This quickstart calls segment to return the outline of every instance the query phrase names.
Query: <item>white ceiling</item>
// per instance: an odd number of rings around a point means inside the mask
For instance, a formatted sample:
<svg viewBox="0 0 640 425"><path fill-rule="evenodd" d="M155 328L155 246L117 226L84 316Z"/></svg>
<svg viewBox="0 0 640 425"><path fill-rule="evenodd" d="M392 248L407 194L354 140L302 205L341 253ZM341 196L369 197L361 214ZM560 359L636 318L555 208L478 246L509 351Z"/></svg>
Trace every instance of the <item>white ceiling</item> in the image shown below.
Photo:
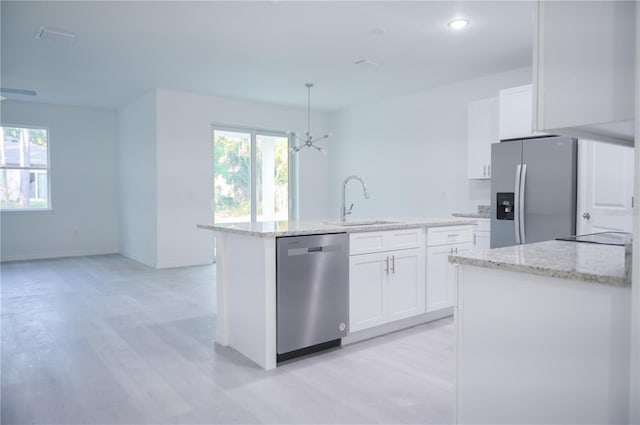
<svg viewBox="0 0 640 425"><path fill-rule="evenodd" d="M379 100L531 64L533 3L529 1L442 1L202 1L198 2L146 1L95 1L3 1L1 6L1 87L37 90L37 97L7 95L11 98L59 104L118 108L153 88L174 89L288 105L306 106L306 82L313 82L312 108L331 110ZM77 40L72 44L36 39L35 35L42 25L77 33ZM455 17L465 17L472 22L464 31L454 32L445 25ZM354 65L361 58L378 63L377 67ZM384 34L376 34L374 28L384 28Z"/></svg>

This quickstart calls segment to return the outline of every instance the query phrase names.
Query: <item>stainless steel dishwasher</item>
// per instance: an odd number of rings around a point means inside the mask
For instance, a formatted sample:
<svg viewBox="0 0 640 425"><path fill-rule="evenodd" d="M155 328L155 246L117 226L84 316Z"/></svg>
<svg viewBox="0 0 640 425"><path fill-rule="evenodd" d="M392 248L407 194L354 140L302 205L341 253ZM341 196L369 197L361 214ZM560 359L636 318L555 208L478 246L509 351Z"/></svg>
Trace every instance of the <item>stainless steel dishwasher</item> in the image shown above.
<svg viewBox="0 0 640 425"><path fill-rule="evenodd" d="M342 337L348 335L348 237L346 233L285 237L277 238L276 278L277 306L277 360L281 361L323 349L340 345Z"/></svg>

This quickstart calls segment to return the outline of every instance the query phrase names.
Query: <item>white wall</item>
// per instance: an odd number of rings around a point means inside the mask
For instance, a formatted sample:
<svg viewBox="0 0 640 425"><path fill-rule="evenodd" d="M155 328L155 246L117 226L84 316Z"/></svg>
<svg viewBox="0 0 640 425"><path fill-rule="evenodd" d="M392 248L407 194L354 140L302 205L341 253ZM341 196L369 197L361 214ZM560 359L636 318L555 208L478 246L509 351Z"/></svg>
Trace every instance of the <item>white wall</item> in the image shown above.
<svg viewBox="0 0 640 425"><path fill-rule="evenodd" d="M51 172L51 211L1 212L1 261L114 253L118 252L118 207L116 163L117 159L117 114L108 110L5 100L1 105L1 118L4 125L44 126L49 129Z"/></svg>
<svg viewBox="0 0 640 425"><path fill-rule="evenodd" d="M212 124L275 130L306 132L306 109L278 106L234 99L167 90L157 90L121 110L121 176L121 191L130 191L122 196L123 254L155 267L172 267L211 263L213 257L213 233L196 228L196 224L211 224L213 220L212 206L213 192L212 178L213 174ZM327 157L315 151L303 150L299 155L299 218L303 220L327 217L327 178L328 162ZM324 134L327 130L328 114L316 111L312 116L312 134ZM147 180L152 173L156 186L149 181L134 183L133 189L128 186L134 175ZM135 254L140 251L149 252L149 245L155 245L157 257L153 258ZM144 150L126 153L128 143L137 143ZM146 201L136 204L134 191ZM152 214L148 207L153 208L154 221L145 219ZM155 158L155 172L149 163ZM146 227L141 231L136 223L141 223ZM147 153L144 161L139 155ZM139 163L145 164L140 170ZM135 216L129 221L125 218ZM153 141L155 150L150 145Z"/></svg>
<svg viewBox="0 0 640 425"><path fill-rule="evenodd" d="M347 192L347 203L354 202L353 217L414 216L447 216L454 212L474 212L478 204L489 204L490 182L468 180L466 176L466 114L468 101L496 96L500 89L531 83L531 68L523 68L417 93L372 104L342 110L330 115L330 128L336 136L332 142L329 166L329 190L332 216L338 216L342 179L351 174L359 174L367 183L372 198L368 200L363 199L361 190L356 183L350 183Z"/></svg>
<svg viewBox="0 0 640 425"><path fill-rule="evenodd" d="M119 211L120 229L120 253L144 264L155 267L157 262L157 182L156 173L157 151L156 145L157 129L156 95L155 91L142 96L119 111L119 145L117 170L119 179L119 191L120 207Z"/></svg>

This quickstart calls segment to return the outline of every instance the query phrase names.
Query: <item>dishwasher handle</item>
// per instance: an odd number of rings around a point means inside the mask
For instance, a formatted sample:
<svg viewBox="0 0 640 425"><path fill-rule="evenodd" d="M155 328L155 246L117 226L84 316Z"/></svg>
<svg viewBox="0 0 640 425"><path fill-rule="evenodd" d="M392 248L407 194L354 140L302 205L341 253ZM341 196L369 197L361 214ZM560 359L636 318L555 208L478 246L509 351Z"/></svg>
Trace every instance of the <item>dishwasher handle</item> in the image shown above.
<svg viewBox="0 0 640 425"><path fill-rule="evenodd" d="M287 249L286 253L288 257L303 255L309 255L323 253L335 252L340 251L345 249L339 245L322 245L320 246L291 248Z"/></svg>

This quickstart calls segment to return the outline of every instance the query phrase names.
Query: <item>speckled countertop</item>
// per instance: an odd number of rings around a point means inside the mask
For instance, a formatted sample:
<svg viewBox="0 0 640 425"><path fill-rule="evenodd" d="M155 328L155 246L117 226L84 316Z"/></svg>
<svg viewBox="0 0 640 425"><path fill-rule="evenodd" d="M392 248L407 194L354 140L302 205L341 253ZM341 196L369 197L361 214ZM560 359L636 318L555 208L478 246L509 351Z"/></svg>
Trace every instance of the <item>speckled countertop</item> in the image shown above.
<svg viewBox="0 0 640 425"><path fill-rule="evenodd" d="M452 216L457 217L471 218L488 219L490 218L490 213L488 212L486 213L452 213Z"/></svg>
<svg viewBox="0 0 640 425"><path fill-rule="evenodd" d="M587 243L580 243L554 240L544 242L471 252L449 256L449 261L453 263L526 273L559 278L573 279L624 287L630 287L631 283L630 274L625 273L625 246L602 245Z"/></svg>
<svg viewBox="0 0 640 425"><path fill-rule="evenodd" d="M457 217L475 218L488 219L491 217L490 212L490 205L477 205L477 212L452 213L452 216Z"/></svg>
<svg viewBox="0 0 640 425"><path fill-rule="evenodd" d="M470 219L442 218L385 218L386 223L380 224L353 226L344 226L325 221L304 222L296 221L275 221L252 223L230 223L209 225L201 224L197 225L198 228L207 229L217 232L228 232L263 237L295 236L300 235L335 233L348 233L402 229L402 228L435 227L476 224L474 220Z"/></svg>

